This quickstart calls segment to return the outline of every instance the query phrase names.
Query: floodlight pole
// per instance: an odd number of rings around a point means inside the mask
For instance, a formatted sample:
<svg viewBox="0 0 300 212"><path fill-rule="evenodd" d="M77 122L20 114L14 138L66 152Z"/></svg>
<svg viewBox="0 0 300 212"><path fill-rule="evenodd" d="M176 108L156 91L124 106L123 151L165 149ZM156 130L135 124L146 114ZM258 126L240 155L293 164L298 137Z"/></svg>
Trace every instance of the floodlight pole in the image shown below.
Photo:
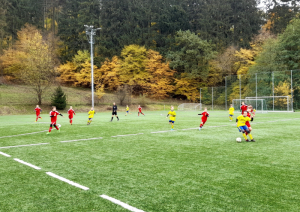
<svg viewBox="0 0 300 212"><path fill-rule="evenodd" d="M88 38L88 40L91 45L91 84L92 100L92 107L94 107L94 72L93 74L94 70L93 68L94 62L93 44L95 43L94 38L93 36L96 35L96 31L102 29L100 28L94 29L93 26L84 25L84 26L86 30L86 34Z"/></svg>

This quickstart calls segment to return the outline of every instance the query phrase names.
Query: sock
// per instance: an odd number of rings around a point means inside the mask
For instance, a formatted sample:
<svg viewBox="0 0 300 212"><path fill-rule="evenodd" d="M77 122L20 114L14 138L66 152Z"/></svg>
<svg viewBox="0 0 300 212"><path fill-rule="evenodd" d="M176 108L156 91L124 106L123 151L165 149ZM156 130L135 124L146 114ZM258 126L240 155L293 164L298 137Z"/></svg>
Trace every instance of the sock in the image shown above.
<svg viewBox="0 0 300 212"><path fill-rule="evenodd" d="M172 125L172 130L174 127L174 125Z"/></svg>
<svg viewBox="0 0 300 212"><path fill-rule="evenodd" d="M72 124L72 120L70 120L71 125Z"/></svg>
<svg viewBox="0 0 300 212"><path fill-rule="evenodd" d="M248 135L248 132L244 133L247 135Z"/></svg>
<svg viewBox="0 0 300 212"><path fill-rule="evenodd" d="M49 134L51 132L52 128L51 126L49 129Z"/></svg>
<svg viewBox="0 0 300 212"><path fill-rule="evenodd" d="M117 118L119 121L118 115Z"/></svg>
<svg viewBox="0 0 300 212"><path fill-rule="evenodd" d="M200 128L204 127L203 126L203 124L200 124Z"/></svg>
<svg viewBox="0 0 300 212"><path fill-rule="evenodd" d="M138 111L138 115L139 117L139 113Z"/></svg>
<svg viewBox="0 0 300 212"><path fill-rule="evenodd" d="M251 133L248 134L251 140L253 140L253 135L252 137Z"/></svg>
<svg viewBox="0 0 300 212"><path fill-rule="evenodd" d="M55 127L58 131L60 129L55 125Z"/></svg>
<svg viewBox="0 0 300 212"><path fill-rule="evenodd" d="M143 112L142 115L144 115Z"/></svg>
<svg viewBox="0 0 300 212"><path fill-rule="evenodd" d="M113 116L111 119L112 122L113 118Z"/></svg>
<svg viewBox="0 0 300 212"><path fill-rule="evenodd" d="M246 141L248 139L245 133L243 133L243 136Z"/></svg>
<svg viewBox="0 0 300 212"><path fill-rule="evenodd" d="M38 121L38 117L37 116L36 121Z"/></svg>

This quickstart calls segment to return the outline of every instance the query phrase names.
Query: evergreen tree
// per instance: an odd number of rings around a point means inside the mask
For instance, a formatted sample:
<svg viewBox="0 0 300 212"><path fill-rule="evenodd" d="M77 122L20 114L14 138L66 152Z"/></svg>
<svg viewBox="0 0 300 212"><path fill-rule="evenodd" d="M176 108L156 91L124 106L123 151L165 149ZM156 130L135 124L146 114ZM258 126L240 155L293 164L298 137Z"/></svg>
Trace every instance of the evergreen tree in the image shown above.
<svg viewBox="0 0 300 212"><path fill-rule="evenodd" d="M67 101L67 97L65 93L63 91L61 87L62 86L60 86L56 88L54 93L53 94L51 101L51 103L54 107L55 105L57 109L62 110L66 108Z"/></svg>

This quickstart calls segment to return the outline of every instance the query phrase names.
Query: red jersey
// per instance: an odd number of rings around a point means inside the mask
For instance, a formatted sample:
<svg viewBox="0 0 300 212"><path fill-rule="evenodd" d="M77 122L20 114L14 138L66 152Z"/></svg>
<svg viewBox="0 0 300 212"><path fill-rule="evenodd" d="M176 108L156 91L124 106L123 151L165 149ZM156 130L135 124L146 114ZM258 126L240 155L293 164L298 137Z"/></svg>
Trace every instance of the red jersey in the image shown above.
<svg viewBox="0 0 300 212"><path fill-rule="evenodd" d="M138 107L139 112L143 111L142 110L142 107Z"/></svg>
<svg viewBox="0 0 300 212"><path fill-rule="evenodd" d="M199 115L202 115L202 119L205 120L209 117L209 113L208 112L204 112Z"/></svg>
<svg viewBox="0 0 300 212"><path fill-rule="evenodd" d="M68 115L72 117L74 116L72 115L76 115L74 110L73 109L69 109L68 111Z"/></svg>
<svg viewBox="0 0 300 212"><path fill-rule="evenodd" d="M41 110L42 112L42 109L37 107L38 108L35 108L36 113L37 115L40 114Z"/></svg>
<svg viewBox="0 0 300 212"><path fill-rule="evenodd" d="M61 114L57 111L50 111L50 114L49 114L51 118L51 123L56 123L57 119L57 116L60 115L62 116L62 114Z"/></svg>
<svg viewBox="0 0 300 212"><path fill-rule="evenodd" d="M244 105L242 105L240 109L241 109L243 115L244 111L247 111L248 106L245 104Z"/></svg>

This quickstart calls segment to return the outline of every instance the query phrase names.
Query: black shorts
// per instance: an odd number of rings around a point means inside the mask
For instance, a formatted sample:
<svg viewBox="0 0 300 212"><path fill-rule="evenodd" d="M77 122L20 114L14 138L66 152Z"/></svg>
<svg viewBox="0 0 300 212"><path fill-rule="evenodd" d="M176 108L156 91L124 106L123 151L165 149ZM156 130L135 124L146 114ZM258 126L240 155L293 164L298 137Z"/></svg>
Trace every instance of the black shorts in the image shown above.
<svg viewBox="0 0 300 212"><path fill-rule="evenodd" d="M117 115L117 111L113 111L112 114L113 115Z"/></svg>

